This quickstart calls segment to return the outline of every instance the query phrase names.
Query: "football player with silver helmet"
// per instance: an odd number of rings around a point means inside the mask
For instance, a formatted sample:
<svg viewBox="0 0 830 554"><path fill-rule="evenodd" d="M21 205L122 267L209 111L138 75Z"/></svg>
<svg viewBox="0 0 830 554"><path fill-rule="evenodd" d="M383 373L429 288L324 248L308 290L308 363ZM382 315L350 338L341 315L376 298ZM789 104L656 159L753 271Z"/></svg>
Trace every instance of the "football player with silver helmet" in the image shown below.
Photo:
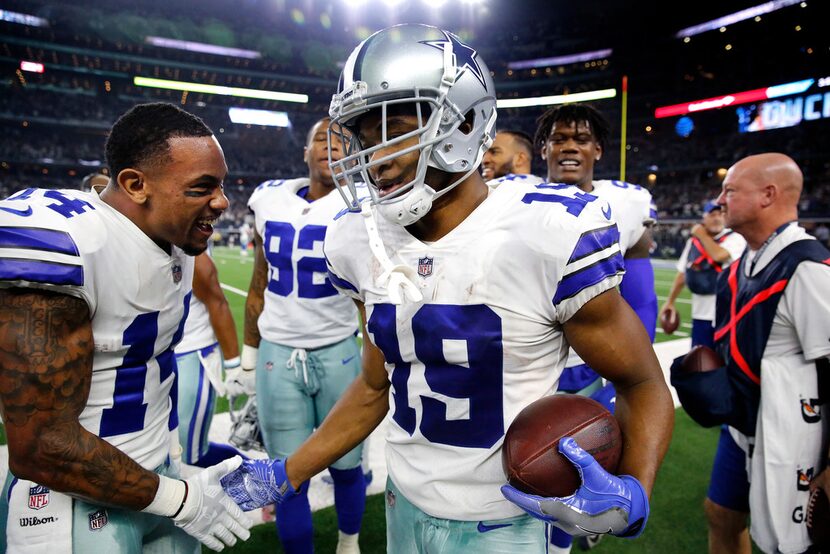
<svg viewBox="0 0 830 554"><path fill-rule="evenodd" d="M387 547L390 552L546 552L543 520L576 531L638 536L648 516L648 495L670 438L674 409L659 363L636 316L615 290L623 273L616 226L603 215L600 204L572 186L519 184L490 190L477 170L493 136L496 114L495 86L479 53L452 33L426 25L406 24L383 29L363 41L349 56L331 106L330 141L340 141L346 156L332 162L333 175L350 208L329 225L324 247L332 284L355 301L364 318L363 370L315 433L286 460L243 464L227 488L244 508L291 497L308 479L356 445L388 416L386 455L389 477L386 490ZM575 443L565 452L589 483L569 498L539 498L505 485L500 453L505 431L523 408L555 387L569 343L618 388L618 416L626 441L619 477L609 474ZM263 485L269 494L247 493L239 474Z"/></svg>

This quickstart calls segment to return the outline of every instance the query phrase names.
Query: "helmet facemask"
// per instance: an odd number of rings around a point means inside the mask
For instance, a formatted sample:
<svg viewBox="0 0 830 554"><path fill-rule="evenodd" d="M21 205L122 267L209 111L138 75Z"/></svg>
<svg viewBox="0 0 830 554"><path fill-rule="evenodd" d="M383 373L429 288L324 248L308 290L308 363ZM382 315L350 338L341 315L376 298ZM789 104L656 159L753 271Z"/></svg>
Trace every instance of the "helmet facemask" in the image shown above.
<svg viewBox="0 0 830 554"><path fill-rule="evenodd" d="M348 206L355 211L367 194L355 184L360 180L368 184L368 197L386 219L404 226L412 224L429 211L434 200L451 190L475 171L492 140L495 122L495 99L488 95L486 87L481 87L482 96L464 111L451 98L451 91L463 74L456 66L451 43L447 42L443 49L443 70L437 87L385 88L382 81L371 94L372 87L364 81L354 81L334 95L330 108L329 149L338 140L345 155L341 160L330 160L333 178ZM370 169L416 151L420 153L414 178L391 193L381 196L371 176ZM357 137L357 127L362 116L376 109L381 119L381 140L372 147L364 148ZM408 107L405 113L415 116L418 125L416 129L391 139L387 136L387 118L390 113L396 114ZM437 191L424 181L429 167L452 174L461 174L458 179ZM372 159L381 150L391 150L415 137L418 142ZM465 120L470 120L472 129L462 129Z"/></svg>

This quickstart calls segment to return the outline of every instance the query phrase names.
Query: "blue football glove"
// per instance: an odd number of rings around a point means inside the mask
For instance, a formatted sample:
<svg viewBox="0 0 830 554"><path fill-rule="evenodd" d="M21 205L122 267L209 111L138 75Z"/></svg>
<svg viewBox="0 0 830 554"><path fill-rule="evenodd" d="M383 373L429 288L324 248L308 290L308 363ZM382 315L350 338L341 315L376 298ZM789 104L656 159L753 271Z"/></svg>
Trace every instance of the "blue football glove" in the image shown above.
<svg viewBox="0 0 830 554"><path fill-rule="evenodd" d="M582 486L573 494L567 497L542 497L522 492L509 485L502 486L501 490L504 496L532 516L552 524L574 536L610 533L617 536L631 538L639 536L645 528L649 513L649 505L647 495L638 480L631 476L614 476L602 468L591 455L584 450L569 436L559 441L559 451L575 465L581 476Z"/></svg>
<svg viewBox="0 0 830 554"><path fill-rule="evenodd" d="M268 505L281 502L297 493L287 478L285 468L285 459L247 459L237 469L226 475L220 481L224 490L242 510L248 511Z"/></svg>

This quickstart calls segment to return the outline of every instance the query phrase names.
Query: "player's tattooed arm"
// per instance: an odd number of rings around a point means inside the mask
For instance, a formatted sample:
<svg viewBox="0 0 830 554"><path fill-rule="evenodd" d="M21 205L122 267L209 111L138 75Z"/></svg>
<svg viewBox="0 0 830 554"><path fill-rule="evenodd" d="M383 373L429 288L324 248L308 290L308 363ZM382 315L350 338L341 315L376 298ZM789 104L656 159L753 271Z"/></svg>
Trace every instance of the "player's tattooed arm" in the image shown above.
<svg viewBox="0 0 830 554"><path fill-rule="evenodd" d="M151 502L158 486L158 476L144 469L115 447L84 429L78 421L88 399L91 381L94 344L88 307L84 301L64 294L20 289L1 289L0 297L0 400L8 441L10 470L17 477L33 481L55 490L102 504L141 509Z"/></svg>
<svg viewBox="0 0 830 554"><path fill-rule="evenodd" d="M258 347L261 339L257 323L258 319L264 308L264 293L268 280L268 264L264 254L262 237L258 232L254 232L254 251L255 255L253 272L245 306L244 335L244 344L251 346Z"/></svg>

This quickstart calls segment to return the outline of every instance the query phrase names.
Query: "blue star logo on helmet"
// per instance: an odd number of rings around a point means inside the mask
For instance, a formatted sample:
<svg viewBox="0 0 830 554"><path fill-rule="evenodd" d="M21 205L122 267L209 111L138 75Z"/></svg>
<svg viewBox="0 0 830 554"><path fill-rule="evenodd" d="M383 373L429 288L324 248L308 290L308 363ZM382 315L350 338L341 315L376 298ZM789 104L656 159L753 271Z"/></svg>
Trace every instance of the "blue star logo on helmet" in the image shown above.
<svg viewBox="0 0 830 554"><path fill-rule="evenodd" d="M438 40L420 41L420 43L436 48L443 52L445 44L451 43L456 62L456 66L462 71L467 68L487 90L487 85L484 78L482 70L477 61L477 51L460 41L460 39L453 34L446 31L442 30L446 40Z"/></svg>

